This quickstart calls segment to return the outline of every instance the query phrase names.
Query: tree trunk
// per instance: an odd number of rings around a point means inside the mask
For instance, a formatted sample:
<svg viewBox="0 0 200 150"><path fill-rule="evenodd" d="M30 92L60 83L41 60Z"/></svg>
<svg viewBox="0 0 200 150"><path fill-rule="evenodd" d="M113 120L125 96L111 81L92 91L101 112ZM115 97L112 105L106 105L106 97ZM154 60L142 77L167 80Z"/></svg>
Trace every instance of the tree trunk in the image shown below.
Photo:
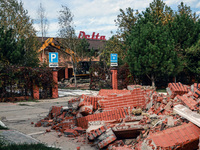
<svg viewBox="0 0 200 150"><path fill-rule="evenodd" d="M76 71L75 66L73 66L74 78L75 87L77 90L77 84L76 75Z"/></svg>
<svg viewBox="0 0 200 150"><path fill-rule="evenodd" d="M151 75L152 87L155 88L155 79L154 75Z"/></svg>
<svg viewBox="0 0 200 150"><path fill-rule="evenodd" d="M71 55L73 69L74 77L75 88L77 89L77 85L76 74L76 66L75 61L74 63Z"/></svg>

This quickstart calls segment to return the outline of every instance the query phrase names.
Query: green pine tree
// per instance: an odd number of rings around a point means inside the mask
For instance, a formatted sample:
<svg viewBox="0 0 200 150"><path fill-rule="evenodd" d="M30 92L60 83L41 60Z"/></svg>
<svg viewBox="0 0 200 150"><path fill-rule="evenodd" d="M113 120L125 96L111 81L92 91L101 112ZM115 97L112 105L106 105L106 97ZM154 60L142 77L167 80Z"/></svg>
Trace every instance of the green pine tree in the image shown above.
<svg viewBox="0 0 200 150"><path fill-rule="evenodd" d="M148 7L145 12L141 15L137 23L133 26L131 34L127 36L126 45L128 45L127 62L129 65L131 73L138 76L146 75L151 81L153 86L155 86L155 82L160 76L167 75L167 76L177 74L179 70L177 69L180 60L177 56L177 54L174 50L174 42L169 29L167 25L163 25L162 18L156 17L156 11L151 11Z"/></svg>

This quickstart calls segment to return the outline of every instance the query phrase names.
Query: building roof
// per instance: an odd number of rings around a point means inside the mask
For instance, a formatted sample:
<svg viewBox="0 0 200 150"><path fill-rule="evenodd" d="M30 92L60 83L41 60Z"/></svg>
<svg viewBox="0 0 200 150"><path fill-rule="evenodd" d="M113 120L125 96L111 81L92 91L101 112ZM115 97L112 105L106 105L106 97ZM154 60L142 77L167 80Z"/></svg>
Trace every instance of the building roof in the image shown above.
<svg viewBox="0 0 200 150"><path fill-rule="evenodd" d="M87 38L87 40L89 43L90 44L89 49L93 49L92 48L95 50L101 49L105 46L106 42L105 40L90 40L92 39L88 40Z"/></svg>
<svg viewBox="0 0 200 150"><path fill-rule="evenodd" d="M97 40L87 39L87 40L89 43L90 44L89 49L92 49L93 47L94 50L98 50L103 48L105 46L106 42L105 40ZM42 43L42 37L38 37L38 41ZM51 37L44 37L43 40L44 41L48 39L49 38L53 38ZM59 41L59 38L55 38L55 39Z"/></svg>

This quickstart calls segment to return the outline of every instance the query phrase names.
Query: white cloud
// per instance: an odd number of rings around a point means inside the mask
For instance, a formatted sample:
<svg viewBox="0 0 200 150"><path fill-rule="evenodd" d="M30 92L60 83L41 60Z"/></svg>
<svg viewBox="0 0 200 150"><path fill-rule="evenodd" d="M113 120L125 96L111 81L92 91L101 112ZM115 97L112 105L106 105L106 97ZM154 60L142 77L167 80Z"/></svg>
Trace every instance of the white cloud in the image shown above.
<svg viewBox="0 0 200 150"><path fill-rule="evenodd" d="M196 8L200 7L200 2L198 2L196 6Z"/></svg>
<svg viewBox="0 0 200 150"><path fill-rule="evenodd" d="M117 28L114 21L116 19L120 12L119 10L120 8L124 10L129 7L133 8L135 10L143 11L154 0L97 0L72 0L74 1L66 0L36 0L32 1L28 0L22 0L24 7L28 10L28 14L30 15L32 19L37 19L37 12L40 2L45 7L47 16L49 20L50 24L48 32L48 36L57 36L58 26L57 19L59 14L58 13L61 9L61 5L69 7L71 11L74 15L74 23L76 27L76 33L79 33L79 31L84 31L89 33L86 34L92 34L93 31L101 35L105 35L109 38L111 36L110 31L114 31L115 32ZM200 7L200 3L199 0L163 0L168 6L172 7L177 10L177 7L182 1L193 9ZM37 24L33 26L38 30ZM196 12L199 14L199 11Z"/></svg>
<svg viewBox="0 0 200 150"><path fill-rule="evenodd" d="M57 37L57 35L59 27L57 22L50 22L49 25L48 32L47 30L47 35L45 36L50 37ZM40 28L38 24L35 24L33 25L37 32L37 35L40 36L41 36Z"/></svg>
<svg viewBox="0 0 200 150"><path fill-rule="evenodd" d="M47 35L50 36L56 37L58 32L59 27L57 22L55 22L50 24L49 25L49 29Z"/></svg>
<svg viewBox="0 0 200 150"><path fill-rule="evenodd" d="M199 15L200 15L200 11L197 11L196 14Z"/></svg>
<svg viewBox="0 0 200 150"><path fill-rule="evenodd" d="M196 7L196 4L200 1L198 0L164 0L165 3L169 6L175 5L176 9L177 7L177 6L181 4L181 2L182 2L188 6L192 7Z"/></svg>
<svg viewBox="0 0 200 150"><path fill-rule="evenodd" d="M111 0L105 0L101 1L97 0L93 0L91 3L89 0L85 1L85 3L80 2L80 5L79 2L78 4L79 0L74 0L73 7L74 5L74 9L72 9L72 12L76 15L74 16L78 16L78 18L87 17L99 17L111 15L119 13L119 9L121 8L124 9L128 7L132 7L135 9L140 9L144 8L148 6L149 2L152 2L149 0L139 0L141 1L135 0L122 0L124 1L118 0L115 1Z"/></svg>

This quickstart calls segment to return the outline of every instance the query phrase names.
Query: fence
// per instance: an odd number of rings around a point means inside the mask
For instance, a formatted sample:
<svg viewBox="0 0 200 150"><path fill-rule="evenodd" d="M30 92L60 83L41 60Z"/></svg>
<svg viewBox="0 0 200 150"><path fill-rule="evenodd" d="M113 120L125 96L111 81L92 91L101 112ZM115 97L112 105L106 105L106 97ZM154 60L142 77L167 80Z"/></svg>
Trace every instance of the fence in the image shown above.
<svg viewBox="0 0 200 150"><path fill-rule="evenodd" d="M52 88L54 88L55 84L53 77L52 70L48 68L39 68L21 67L15 66L5 65L0 68L0 101L13 101L26 99L40 99L51 98L53 93L52 92ZM37 89L38 91L35 90Z"/></svg>

